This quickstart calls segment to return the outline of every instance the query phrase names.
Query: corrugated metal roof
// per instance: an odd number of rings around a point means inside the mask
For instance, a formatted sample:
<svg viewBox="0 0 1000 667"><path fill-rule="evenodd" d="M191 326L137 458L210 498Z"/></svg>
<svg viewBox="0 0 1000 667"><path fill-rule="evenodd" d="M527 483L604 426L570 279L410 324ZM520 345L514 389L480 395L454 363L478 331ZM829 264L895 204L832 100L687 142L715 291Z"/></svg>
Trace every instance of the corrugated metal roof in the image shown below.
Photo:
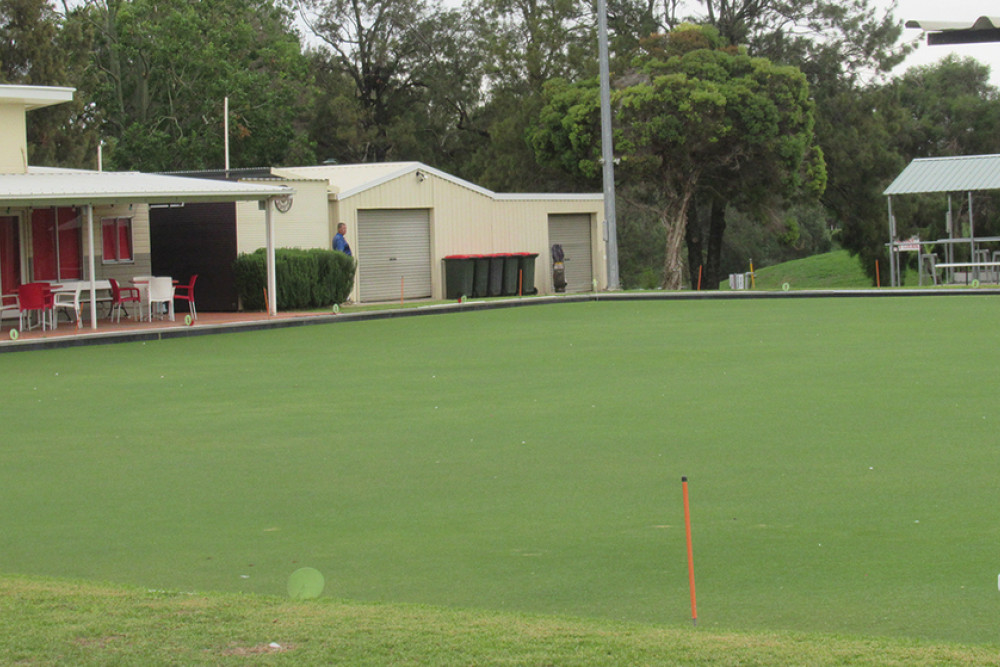
<svg viewBox="0 0 1000 667"><path fill-rule="evenodd" d="M1000 17L981 16L973 21L936 21L916 20L906 21L906 28L918 28L925 31L928 45L946 45L987 43L1000 41Z"/></svg>
<svg viewBox="0 0 1000 667"><path fill-rule="evenodd" d="M965 156L915 159L906 167L886 189L883 194L888 195L942 192L959 192L993 190L1000 189L1000 155Z"/></svg>
<svg viewBox="0 0 1000 667"><path fill-rule="evenodd" d="M906 21L905 27L920 29L926 31L967 30L988 30L1000 28L1000 17L993 17L983 16L971 21L913 20Z"/></svg>
<svg viewBox="0 0 1000 667"><path fill-rule="evenodd" d="M251 183L233 182L134 172L99 172L52 168L31 167L28 174L0 174L0 206L47 205L100 205L120 203L136 203L215 202L257 200L291 194L295 191L289 187Z"/></svg>
<svg viewBox="0 0 1000 667"><path fill-rule="evenodd" d="M591 200L603 198L603 193L509 193L499 194L468 181L457 177L420 162L390 162L343 165L326 165L273 169L275 175L294 176L310 178L326 178L330 184L330 192L336 194L338 199L343 199L409 174L421 171L493 199L518 200Z"/></svg>

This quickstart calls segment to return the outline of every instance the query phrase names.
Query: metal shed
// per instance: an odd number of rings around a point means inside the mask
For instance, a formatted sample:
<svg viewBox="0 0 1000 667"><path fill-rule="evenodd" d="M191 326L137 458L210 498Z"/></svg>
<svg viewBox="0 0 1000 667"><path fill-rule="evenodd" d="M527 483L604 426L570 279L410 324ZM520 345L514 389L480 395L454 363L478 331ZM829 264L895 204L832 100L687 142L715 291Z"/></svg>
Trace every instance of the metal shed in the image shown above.
<svg viewBox="0 0 1000 667"><path fill-rule="evenodd" d="M888 207L891 284L897 287L900 273L899 258L900 252L911 251L915 246L921 254L920 267L923 272L925 257L921 247L932 244L944 246L946 255L944 263L937 263L935 257L928 258L933 272L938 268L944 268L951 272L957 268L966 268L975 273L987 270L996 272L1000 265L987 251L979 248L980 243L1000 241L1000 237L976 237L973 212L972 192L1000 190L1000 154L914 159L882 193L887 196ZM946 223L949 238L923 242L913 239L902 241L897 238L897 227L893 209L893 197L921 193L948 193L948 211ZM952 193L963 193L968 197L969 217L969 236L957 238L952 222ZM970 262L954 262L954 247L958 244L967 244L970 248Z"/></svg>

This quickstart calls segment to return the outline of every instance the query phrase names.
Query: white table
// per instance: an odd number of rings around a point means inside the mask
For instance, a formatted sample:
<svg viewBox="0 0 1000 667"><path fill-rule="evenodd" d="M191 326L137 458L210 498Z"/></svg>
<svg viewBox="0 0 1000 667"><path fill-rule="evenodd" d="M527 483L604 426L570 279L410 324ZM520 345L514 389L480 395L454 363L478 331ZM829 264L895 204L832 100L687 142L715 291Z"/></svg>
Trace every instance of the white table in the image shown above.
<svg viewBox="0 0 1000 667"><path fill-rule="evenodd" d="M69 280L51 284L51 290L54 296L54 311L59 308L72 309L77 326L80 327L81 317L80 302L89 302L89 292L91 284L90 280ZM94 285L99 292L110 292L111 286L109 280L97 280ZM111 295L102 295L97 297L97 301L111 301ZM55 325L55 315L53 315L53 325Z"/></svg>

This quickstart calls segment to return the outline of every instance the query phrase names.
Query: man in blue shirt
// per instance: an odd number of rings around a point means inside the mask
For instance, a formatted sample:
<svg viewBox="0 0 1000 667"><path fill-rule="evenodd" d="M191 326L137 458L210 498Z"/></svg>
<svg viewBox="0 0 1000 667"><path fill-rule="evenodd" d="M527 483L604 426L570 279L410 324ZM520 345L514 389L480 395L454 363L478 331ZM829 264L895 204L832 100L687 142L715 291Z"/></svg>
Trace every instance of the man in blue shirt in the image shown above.
<svg viewBox="0 0 1000 667"><path fill-rule="evenodd" d="M352 252L350 247L346 240L344 235L347 231L347 227L345 223L339 223L338 225L337 232L333 239L333 250L342 252L351 257Z"/></svg>

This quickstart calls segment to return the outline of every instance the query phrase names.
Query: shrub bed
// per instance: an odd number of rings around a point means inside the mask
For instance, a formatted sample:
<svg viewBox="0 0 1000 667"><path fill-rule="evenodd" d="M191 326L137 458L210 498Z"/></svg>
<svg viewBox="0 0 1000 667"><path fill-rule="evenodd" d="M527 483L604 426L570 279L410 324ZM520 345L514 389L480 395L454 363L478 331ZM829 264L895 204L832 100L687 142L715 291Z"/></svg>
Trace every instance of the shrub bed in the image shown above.
<svg viewBox="0 0 1000 667"><path fill-rule="evenodd" d="M276 280L277 284L277 308L285 310L329 307L344 302L353 288L356 262L352 257L337 251L321 249L298 249L282 248L275 251ZM242 310L266 310L264 292L267 283L265 250L261 248L253 253L239 255L234 264L235 280Z"/></svg>

